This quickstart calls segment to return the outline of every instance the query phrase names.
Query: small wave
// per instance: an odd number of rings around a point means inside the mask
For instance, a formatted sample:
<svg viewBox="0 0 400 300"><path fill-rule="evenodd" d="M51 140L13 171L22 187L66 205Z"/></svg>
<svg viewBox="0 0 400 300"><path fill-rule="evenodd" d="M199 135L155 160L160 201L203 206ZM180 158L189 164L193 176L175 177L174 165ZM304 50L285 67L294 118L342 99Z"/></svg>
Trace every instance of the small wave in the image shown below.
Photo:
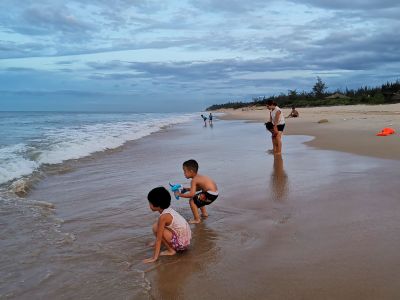
<svg viewBox="0 0 400 300"><path fill-rule="evenodd" d="M170 125L186 122L193 118L193 114L185 114L181 115L171 114L133 114L128 117L124 115L116 115L113 120L106 119L86 124L83 122L77 125L70 125L74 123L73 115L71 115L67 123L58 124L58 127L45 127L41 128L37 136L14 145L9 145L0 147L0 184L11 183L11 190L18 195L23 196L27 194L32 187L31 182L25 179L19 180L39 170L44 166L59 164L72 159L79 159L90 155L96 152L104 151L117 148L123 145L128 141L140 139ZM120 116L122 120L118 120Z"/></svg>
<svg viewBox="0 0 400 300"><path fill-rule="evenodd" d="M54 209L55 207L56 206L52 203L44 201L33 200L29 200L28 203L29 204L43 208L50 209Z"/></svg>
<svg viewBox="0 0 400 300"><path fill-rule="evenodd" d="M9 190L13 193L20 197L25 197L29 192L32 188L32 184L31 180L27 179L18 179L11 184Z"/></svg>
<svg viewBox="0 0 400 300"><path fill-rule="evenodd" d="M39 167L39 163L23 156L29 151L29 147L24 144L17 144L15 145L7 146L0 149L0 157L1 161L0 168L0 184L10 181L17 178L31 174L35 170Z"/></svg>

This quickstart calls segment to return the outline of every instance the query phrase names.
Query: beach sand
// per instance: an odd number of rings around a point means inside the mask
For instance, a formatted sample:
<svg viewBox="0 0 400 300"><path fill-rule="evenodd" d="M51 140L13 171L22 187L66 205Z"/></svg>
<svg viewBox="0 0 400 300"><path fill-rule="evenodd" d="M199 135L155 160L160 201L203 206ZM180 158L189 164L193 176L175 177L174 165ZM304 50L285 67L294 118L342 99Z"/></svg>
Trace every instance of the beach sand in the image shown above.
<svg viewBox="0 0 400 300"><path fill-rule="evenodd" d="M321 149L307 146L313 137L305 135L285 135L282 158L264 153L271 142L264 126L258 123L216 120L213 127L203 127L203 121L199 121L170 128L128 144L116 150L68 163L68 171L44 177L23 201L46 201L56 206L51 211L40 208L34 216L36 223L28 222L19 237L14 228L5 227L8 239L3 240L2 254L9 259L2 266L2 286L0 297L20 299L79 299L338 299L396 299L400 297L399 285L400 209L398 180L400 173L400 161L377 158ZM182 161L195 158L200 164L199 172L211 176L218 184L220 196L208 209L209 217L198 225L192 225L193 239L190 251L171 257L162 257L156 264L145 265L141 261L153 254L146 244L152 240L151 226L158 216L148 208L146 197L151 188L171 182L186 183L181 168ZM187 201L173 200L172 206L187 219L192 217ZM17 213L15 217L25 221L28 214ZM293 123L301 119L288 122L288 132ZM26 249L23 253L17 251L17 247Z"/></svg>
<svg viewBox="0 0 400 300"><path fill-rule="evenodd" d="M327 107L299 108L300 118L286 118L285 135L310 135L317 138L307 143L307 145L320 148L347 152L362 155L392 159L400 159L400 104L395 104L391 105L359 105ZM224 114L220 119L233 119L250 120L258 122L266 122L269 117L269 111L265 108L260 107L252 109L223 110ZM393 128L397 131L396 135L385 137L377 137L376 133L380 132L385 127L389 127ZM291 109L283 109L284 115L289 115ZM319 123L317 122L324 119L329 121L325 123Z"/></svg>

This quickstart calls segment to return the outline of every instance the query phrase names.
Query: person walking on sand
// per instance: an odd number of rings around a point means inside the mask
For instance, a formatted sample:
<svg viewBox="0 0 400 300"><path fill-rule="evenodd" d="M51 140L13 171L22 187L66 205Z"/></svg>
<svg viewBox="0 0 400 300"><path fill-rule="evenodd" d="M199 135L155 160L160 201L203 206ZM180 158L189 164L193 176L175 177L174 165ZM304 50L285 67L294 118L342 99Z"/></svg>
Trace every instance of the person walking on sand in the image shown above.
<svg viewBox="0 0 400 300"><path fill-rule="evenodd" d="M189 223L194 224L200 223L201 221L198 210L200 208L203 218L209 217L208 216L205 206L210 204L216 200L219 194L216 183L208 176L198 174L198 169L199 167L197 161L191 159L183 163L183 168L184 176L188 179L192 179L190 188L184 188L179 192L175 192L175 195L181 197L190 199L189 202L194 218L194 219L189 221Z"/></svg>
<svg viewBox="0 0 400 300"><path fill-rule="evenodd" d="M277 103L271 100L267 100L267 107L270 111L270 121L272 124L272 134L273 154L276 155L280 155L282 151L282 135L285 125L285 120L281 110L277 105Z"/></svg>

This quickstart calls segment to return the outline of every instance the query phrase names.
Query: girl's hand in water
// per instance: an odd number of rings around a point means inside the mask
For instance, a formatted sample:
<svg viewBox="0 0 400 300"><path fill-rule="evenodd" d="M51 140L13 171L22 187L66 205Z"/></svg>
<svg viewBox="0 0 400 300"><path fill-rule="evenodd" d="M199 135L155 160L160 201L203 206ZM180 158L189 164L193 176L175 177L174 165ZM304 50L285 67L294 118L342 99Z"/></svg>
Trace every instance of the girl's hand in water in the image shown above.
<svg viewBox="0 0 400 300"><path fill-rule="evenodd" d="M156 261L157 259L156 260L153 256L152 258L145 259L144 258L143 263L152 263Z"/></svg>

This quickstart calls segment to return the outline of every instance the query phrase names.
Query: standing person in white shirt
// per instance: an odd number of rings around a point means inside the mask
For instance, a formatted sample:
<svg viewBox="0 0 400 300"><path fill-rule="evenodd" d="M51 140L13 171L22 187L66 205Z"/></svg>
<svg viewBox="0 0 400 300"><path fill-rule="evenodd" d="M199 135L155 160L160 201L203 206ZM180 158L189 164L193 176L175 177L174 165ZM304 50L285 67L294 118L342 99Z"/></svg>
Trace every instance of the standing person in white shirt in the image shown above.
<svg viewBox="0 0 400 300"><path fill-rule="evenodd" d="M285 125L285 120L283 114L281 110L277 105L277 103L271 100L267 100L267 108L271 111L270 114L270 122L272 122L273 126L272 133L272 137L273 151L274 155L280 155L282 151L282 135Z"/></svg>

